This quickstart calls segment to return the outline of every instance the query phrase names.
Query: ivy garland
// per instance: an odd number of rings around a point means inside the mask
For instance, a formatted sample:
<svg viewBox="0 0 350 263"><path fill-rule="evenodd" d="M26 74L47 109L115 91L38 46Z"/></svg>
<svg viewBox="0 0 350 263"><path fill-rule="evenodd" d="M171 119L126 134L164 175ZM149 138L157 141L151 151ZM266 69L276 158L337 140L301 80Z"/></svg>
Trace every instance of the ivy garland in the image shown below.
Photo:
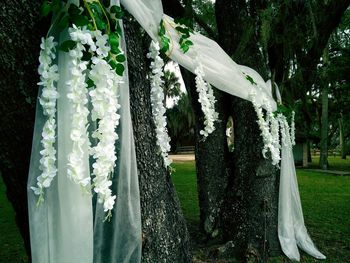
<svg viewBox="0 0 350 263"><path fill-rule="evenodd" d="M195 51L195 62L196 86L196 90L199 95L198 101L200 102L202 111L204 115L204 129L199 132L203 136L204 141L215 129L214 123L218 120L218 114L215 110L215 102L216 102L211 85L204 80L204 73L203 66L199 59L198 55ZM175 25L173 26L180 36L179 41L180 48L184 54L189 51L190 47L194 45L190 38L191 34L193 34L193 29L192 29L188 20L184 18L175 18L174 21ZM170 48L170 40L167 34L165 26L164 20L161 20L159 27L158 35L160 40L161 54L166 55Z"/></svg>

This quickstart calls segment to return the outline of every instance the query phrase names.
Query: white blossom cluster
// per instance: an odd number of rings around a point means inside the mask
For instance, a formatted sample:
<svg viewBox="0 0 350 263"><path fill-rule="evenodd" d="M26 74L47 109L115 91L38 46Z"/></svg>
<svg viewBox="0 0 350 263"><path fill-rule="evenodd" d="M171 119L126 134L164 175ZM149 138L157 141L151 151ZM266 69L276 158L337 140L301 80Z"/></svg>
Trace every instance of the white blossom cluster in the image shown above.
<svg viewBox="0 0 350 263"><path fill-rule="evenodd" d="M256 92L251 92L250 97L252 102L255 110L257 114L258 120L257 122L259 126L264 143L264 147L262 151L264 158L268 158L266 156L266 152L270 152L273 165L278 165L281 158L280 153L279 130L279 123L275 116L274 116L268 103L264 99L267 110L267 116L265 121L263 112L262 107L257 104L255 97L256 97Z"/></svg>
<svg viewBox="0 0 350 263"><path fill-rule="evenodd" d="M58 96L55 84L58 80L59 77L57 65L53 63L55 56L55 48L57 44L52 36L47 38L43 38L40 47L41 49L39 59L40 64L38 70L40 77L40 81L38 85L42 86L42 92L39 101L43 109L43 114L48 118L45 123L42 132L42 136L41 143L43 148L40 152L41 156L39 169L43 172L37 177L37 187L31 187L35 194L40 196L38 202L43 201L43 189L49 187L53 179L57 174L56 159L56 151L54 146L56 139L56 103Z"/></svg>
<svg viewBox="0 0 350 263"><path fill-rule="evenodd" d="M199 97L198 101L200 102L202 111L204 114L204 130L200 130L200 134L204 136L204 139L215 130L214 122L218 120L218 114L215 110L215 104L216 100L213 94L213 90L210 84L204 80L204 73L202 64L199 61L197 57L195 60L196 66L195 70L196 78L195 77L196 85L196 90L198 93Z"/></svg>
<svg viewBox="0 0 350 263"><path fill-rule="evenodd" d="M250 94L250 98L257 114L258 119L258 123L264 143L264 147L262 151L264 158L267 158L265 153L269 152L271 153L272 163L274 165L278 165L281 159L280 155L281 143L286 146L292 148L293 145L295 145L295 113L293 110L291 121L291 126L289 126L287 119L284 115L280 113L275 117L267 100L263 100L263 102L267 111L266 114L266 120L265 120L261 105L257 105L255 98L257 93L254 91ZM280 135L281 133L282 143L280 140Z"/></svg>
<svg viewBox="0 0 350 263"><path fill-rule="evenodd" d="M71 124L72 124L70 137L72 141L72 149L68 156L68 169L67 171L68 177L83 188L88 189L90 182L90 176L86 176L86 168L84 164L84 150L89 143L87 128L89 111L87 107L88 101L88 93L86 81L86 71L88 62L82 60L83 55L83 51L85 51L84 42L77 38L81 30L76 28L69 28L69 32L72 40L77 41L75 48L69 51L70 60L68 66L71 73L70 80L66 83L69 89L67 96L71 103L73 111L71 117ZM86 33L80 37L88 38L89 33Z"/></svg>
<svg viewBox="0 0 350 263"><path fill-rule="evenodd" d="M120 78L107 62L101 57L94 57L92 67L88 77L95 83L95 88L89 92L89 93L93 107L92 112L92 120L94 121L98 119L98 128L91 136L98 139L98 144L91 149L91 153L96 160L92 167L93 167L94 183L94 191L98 194L99 202L104 203L104 211L111 211L115 203L116 196L112 194L110 187L113 182L109 179L115 166L116 157L115 148L115 143L118 138L118 134L116 133L116 129L119 124L120 115L116 113L120 107L117 94L120 81Z"/></svg>
<svg viewBox="0 0 350 263"><path fill-rule="evenodd" d="M292 148L293 144L292 145L291 135L289 131L290 131L290 128L287 120L285 116L281 114L278 114L278 119L280 124L282 137L282 141L283 145L289 148Z"/></svg>
<svg viewBox="0 0 350 263"><path fill-rule="evenodd" d="M152 73L150 78L151 82L151 97L152 113L154 122L156 126L157 144L160 148L161 154L164 160L165 167L168 167L172 161L168 157L168 153L170 150L170 138L167 132L166 124L167 126L166 118L165 114L166 110L163 104L164 96L163 87L163 81L161 77L163 76L163 68L164 64L163 60L159 55L159 50L160 50L158 42L152 41L149 48L149 52L147 55L148 58L152 59L150 66Z"/></svg>
<svg viewBox="0 0 350 263"><path fill-rule="evenodd" d="M98 121L98 126L97 130L93 132L92 137L98 139L98 144L90 149L90 153L96 161L92 166L94 179L93 180L94 191L98 194L98 199L104 206L104 211L109 211L109 215L114 206L116 197L112 192L110 188L112 184L111 177L117 159L115 149L115 143L118 138L116 129L119 124L120 115L117 112L120 107L118 100L118 89L121 79L107 62L105 59L108 55L110 48L107 35L103 35L100 30L90 31L85 28L80 29L73 25L69 30L70 34L72 40L77 42L76 50L85 51L85 44L89 49L88 51L94 54L91 60L92 64L90 72L84 74L87 62L81 61L82 53L78 56L72 56L72 74L74 77L74 72L78 73L82 78L77 78L72 92L68 95L72 100L73 105L77 105L72 119L72 123L80 132L78 137L74 137L78 143L80 147L74 148L73 142L73 150L71 154L73 162L69 162L69 175L73 175L76 182L85 187L90 183L90 177L83 177L84 171L81 166L81 159L77 159L78 155L82 156L80 149L88 138L86 129L87 123L87 117L89 113L86 105L88 101L88 95L90 96L92 105L91 117L93 121ZM93 81L94 87L88 92L86 81L86 74ZM80 122L75 122L74 116L80 118ZM75 92L80 92L80 97L74 96ZM84 98L82 101L78 98ZM90 147L90 141L87 142Z"/></svg>
<svg viewBox="0 0 350 263"><path fill-rule="evenodd" d="M290 134L291 138L291 142L293 146L294 145L296 144L295 139L295 113L296 112L292 111L291 124L291 128L290 126L291 132L290 130L291 136Z"/></svg>

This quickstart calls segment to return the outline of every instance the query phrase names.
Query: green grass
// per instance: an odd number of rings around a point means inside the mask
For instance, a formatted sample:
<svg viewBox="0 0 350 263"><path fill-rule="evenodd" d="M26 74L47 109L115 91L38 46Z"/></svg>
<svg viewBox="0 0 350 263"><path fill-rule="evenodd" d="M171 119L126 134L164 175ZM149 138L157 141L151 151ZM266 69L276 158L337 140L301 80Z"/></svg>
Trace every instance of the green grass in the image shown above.
<svg viewBox="0 0 350 263"><path fill-rule="evenodd" d="M1 175L0 177L0 262L13 263L17 263L28 262L27 256L24 247L23 241L19 233L19 231L15 223L15 217L13 209L7 198L5 194L6 188L4 184Z"/></svg>
<svg viewBox="0 0 350 263"><path fill-rule="evenodd" d="M350 176L337 176L329 174L313 172L306 169L298 169L297 171L300 193L302 201L305 222L309 232L314 242L321 251L327 256L327 260L318 262L324 262L341 263L350 262ZM173 180L176 187L185 217L188 222L191 230L193 223L198 225L199 219L199 213L195 169L195 164L192 160L188 162L176 163L173 165L176 170L173 176ZM332 170L350 170L350 159L342 160L338 157L329 157ZM302 252L302 258L301 262L316 262L318 261ZM279 257L271 260L270 262L289 262L285 258ZM314 160L314 166L319 160Z"/></svg>
<svg viewBox="0 0 350 263"><path fill-rule="evenodd" d="M321 262L343 263L350 262L350 176L337 176L329 174L313 172L306 169L298 169L297 171L300 191L306 225L311 236L318 248L327 256L327 260ZM5 195L5 187L0 177L0 262L18 263L27 261L22 241L17 228L14 222L14 212ZM175 163L173 165L176 170L173 175L173 180L176 187L183 211L191 232L198 231L199 213L196 181L195 168L195 164L192 160L187 162ZM341 170L350 171L350 157L345 161L338 158L330 157L329 162L332 170ZM316 262L318 261L302 253L302 263ZM271 263L289 262L285 259L281 257L270 260ZM313 166L316 167L318 160L313 160Z"/></svg>
<svg viewBox="0 0 350 263"><path fill-rule="evenodd" d="M341 159L339 156L328 156L329 170L348 171L350 171L350 155L349 157L348 155L346 160ZM314 168L319 169L318 164L319 166L319 156L313 156L312 158L312 162L309 166L310 168Z"/></svg>

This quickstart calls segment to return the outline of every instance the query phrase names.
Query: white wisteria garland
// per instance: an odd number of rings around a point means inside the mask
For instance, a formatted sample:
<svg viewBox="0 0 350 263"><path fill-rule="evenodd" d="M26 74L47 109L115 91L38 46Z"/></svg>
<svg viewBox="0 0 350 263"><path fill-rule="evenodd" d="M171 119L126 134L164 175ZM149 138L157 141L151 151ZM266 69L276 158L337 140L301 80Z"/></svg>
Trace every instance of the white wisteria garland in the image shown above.
<svg viewBox="0 0 350 263"><path fill-rule="evenodd" d="M295 113L293 110L291 113L291 125L289 126L287 119L282 113L276 113L272 112L271 108L267 100L263 100L264 105L266 110L266 120L264 117L262 106L257 104L255 98L256 94L254 91L250 94L250 98L252 102L258 118L257 122L259 126L263 140L264 146L262 152L264 158L267 158L266 153L270 152L273 165L278 165L281 159L281 144L291 148L295 145Z"/></svg>
<svg viewBox="0 0 350 263"><path fill-rule="evenodd" d="M59 80L58 67L53 62L55 58L55 48L57 44L52 36L47 38L43 38L40 47L41 49L39 59L40 64L38 70L40 77L40 81L38 85L42 86L42 92L39 101L43 109L43 113L47 118L42 131L42 136L41 143L43 148L40 152L41 157L39 169L43 172L37 177L37 187L32 186L31 188L37 196L39 195L38 203L43 202L44 189L49 187L53 179L57 174L56 159L56 150L54 145L56 141L56 103L58 96L58 94L55 83Z"/></svg>
<svg viewBox="0 0 350 263"><path fill-rule="evenodd" d="M195 78L196 86L196 90L199 96L198 100L201 105L201 108L204 115L204 129L199 132L206 139L215 129L215 123L218 119L218 114L215 110L215 104L216 100L213 94L213 90L210 84L204 80L204 74L203 67L198 58L196 55L195 62L195 72L196 76Z"/></svg>
<svg viewBox="0 0 350 263"><path fill-rule="evenodd" d="M97 145L91 148L91 154L96 161L92 166L93 167L94 183L94 190L98 195L98 199L104 206L104 211L108 211L111 212L115 203L116 196L112 194L112 192L110 188L112 184L111 178L117 157L115 150L115 143L118 138L118 134L116 133L116 129L119 124L120 115L117 112L120 107L118 100L118 90L120 79L108 63L102 58L94 58L93 60L93 64L90 72L89 77L95 83L95 88L89 92L93 108L92 111L92 120L94 121L98 120L98 128L92 135L92 137L98 139Z"/></svg>
<svg viewBox="0 0 350 263"><path fill-rule="evenodd" d="M267 111L266 116L266 120L265 120L262 108L262 106L257 104L255 97L256 97L256 92L253 91L250 95L251 100L258 118L257 122L259 126L263 140L264 146L262 152L264 158L267 158L266 153L270 152L273 165L278 165L280 160L281 160L280 151L281 148L279 140L279 123L273 113L269 104L264 100Z"/></svg>
<svg viewBox="0 0 350 263"><path fill-rule="evenodd" d="M291 132L290 130L291 136L291 141L292 145L295 145L296 144L295 139L295 113L296 112L292 111L291 116L291 128L290 126Z"/></svg>
<svg viewBox="0 0 350 263"><path fill-rule="evenodd" d="M159 54L160 47L158 42L152 41L149 48L149 52L147 55L148 58L152 59L150 66L152 73L150 78L151 86L151 97L152 113L154 122L156 126L157 144L160 148L160 153L164 160L164 166L167 167L173 162L169 159L168 154L170 150L170 138L167 132L167 128L166 127L167 123L165 114L166 110L163 103L164 98L163 85L164 81L162 80L163 72L164 61Z"/></svg>
<svg viewBox="0 0 350 263"><path fill-rule="evenodd" d="M88 101L88 93L86 81L86 71L88 62L82 60L83 54L85 50L84 44L88 44L92 39L91 35L88 31L84 31L73 26L69 31L70 36L73 41L77 41L75 48L69 51L70 60L68 66L71 73L71 77L67 84L69 90L67 96L71 103L73 111L71 118L71 130L70 137L72 141L72 149L68 156L68 163L67 174L69 178L86 190L90 187L90 176L83 176L88 173L85 172L86 168L84 165L84 148L89 147L90 143L87 128L89 111L87 107Z"/></svg>

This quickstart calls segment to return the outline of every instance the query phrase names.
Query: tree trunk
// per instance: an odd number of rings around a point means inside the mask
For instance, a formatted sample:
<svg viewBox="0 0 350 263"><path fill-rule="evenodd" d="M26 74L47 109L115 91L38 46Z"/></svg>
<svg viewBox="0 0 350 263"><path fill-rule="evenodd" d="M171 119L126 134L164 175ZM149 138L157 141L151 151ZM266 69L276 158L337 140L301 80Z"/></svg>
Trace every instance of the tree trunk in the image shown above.
<svg viewBox="0 0 350 263"><path fill-rule="evenodd" d="M340 150L340 154L342 159L346 160L346 153L344 137L344 122L343 115L341 112L340 117L338 120L339 126L339 138Z"/></svg>
<svg viewBox="0 0 350 263"><path fill-rule="evenodd" d="M329 86L328 88L328 83L323 84L322 93L322 106L321 127L321 132L320 153L320 158L319 165L321 169L326 170L328 169L328 92Z"/></svg>
<svg viewBox="0 0 350 263"><path fill-rule="evenodd" d="M29 233L27 203L27 181L33 131L36 99L38 89L37 84L39 77L37 71L40 39L47 27L47 23L40 21L39 13L41 1L24 0L22 1L7 1L2 3L0 15L0 91L1 95L0 104L0 121L2 124L0 127L0 160L1 174L7 189L7 196L14 208L16 221L24 241L25 247L30 254Z"/></svg>
<svg viewBox="0 0 350 263"><path fill-rule="evenodd" d="M40 38L45 35L50 21L39 21L40 1L27 1L11 1L3 4L0 16L0 47L2 51L0 57L0 90L1 94L0 105L1 112L0 143L0 160L1 174L7 188L7 195L15 210L17 223L25 242L27 252L30 253L29 233L27 209L27 180L31 147L37 91L37 83L39 79L37 72ZM147 67L145 63L145 55L140 44L140 29L128 19L126 27L126 34L128 46L131 99L131 106L140 183L143 230L144 235L143 252L143 262L190 262L189 241L186 226L174 188L169 174L163 166L162 159L157 153L157 148L155 144L155 135L150 106L150 88L146 78Z"/></svg>
<svg viewBox="0 0 350 263"><path fill-rule="evenodd" d="M140 41L141 29L135 22L125 22L125 30L127 42L128 61L130 84L130 90L131 112L134 130L137 162L139 173L142 216L142 227L144 236L142 261L151 263L155 262L191 262L189 238L185 221L182 213L177 195L169 173L164 167L162 158L159 154L158 147L156 143L155 125L152 121L152 116L150 98L150 87L149 83L146 79L146 75L148 66L146 62L146 53L142 48Z"/></svg>
<svg viewBox="0 0 350 263"><path fill-rule="evenodd" d="M215 238L221 233L219 223L221 209L225 198L229 175L232 173L232 160L233 154L229 152L227 143L226 132L226 126L231 106L231 96L214 88L214 94L217 101L215 109L219 114L219 121L215 125L215 131L203 142L203 136L198 133L203 129L204 117L198 99L198 94L195 86L194 75L181 67L181 72L188 92L195 115L195 130L196 142L195 146L196 168L200 214L200 227L201 231L210 238Z"/></svg>
<svg viewBox="0 0 350 263"><path fill-rule="evenodd" d="M220 122L216 123L216 129L204 142L198 132L203 128L203 115L200 108L192 74L182 70L184 81L189 92L196 117L196 164L200 213L200 222L201 228L208 237L223 237L225 241L233 241L235 250L228 253L240 259L247 256L255 255L258 260L264 260L268 254L279 254L280 250L277 235L278 169L272 165L270 160L265 160L262 156L262 142L259 129L256 122L257 118L251 103L231 96L215 89L216 102L216 110L219 114ZM228 54L236 56L235 60L239 63L254 67L258 72L266 72L267 65L263 63L257 63L257 57L260 53L257 43L254 38L254 30L242 22L248 16L238 15L246 1L224 1L216 0L217 23L219 31L219 40L221 45ZM226 135L226 123L231 114L234 121L235 150L233 154L228 151ZM163 1L166 13L175 16L184 16L184 10L174 1ZM244 39L243 44L238 40ZM259 61L263 61L260 56Z"/></svg>
<svg viewBox="0 0 350 263"><path fill-rule="evenodd" d="M328 81L322 81L321 100L322 105L321 124L321 131L320 152L320 156L319 165L321 169L326 170L328 169L328 130L329 126L328 119L328 101L329 85ZM328 46L328 44L324 50L323 58L324 66L326 67L329 61ZM324 69L323 74L323 79L321 80L326 80L327 78L326 73L327 75L326 69Z"/></svg>

